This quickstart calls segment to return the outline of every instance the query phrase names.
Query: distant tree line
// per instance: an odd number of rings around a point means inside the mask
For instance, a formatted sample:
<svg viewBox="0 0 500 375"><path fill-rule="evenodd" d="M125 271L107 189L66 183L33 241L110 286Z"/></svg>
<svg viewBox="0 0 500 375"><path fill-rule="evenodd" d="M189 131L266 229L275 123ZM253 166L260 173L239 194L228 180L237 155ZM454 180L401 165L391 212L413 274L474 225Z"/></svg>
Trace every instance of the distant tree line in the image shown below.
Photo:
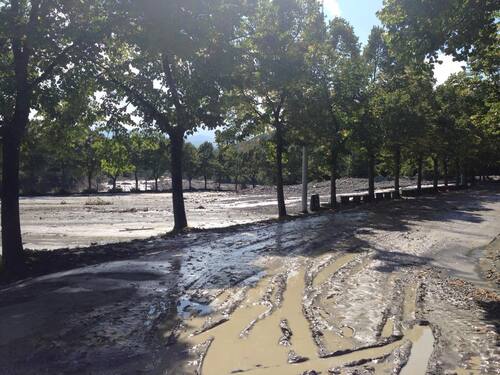
<svg viewBox="0 0 500 375"><path fill-rule="evenodd" d="M8 0L0 3L0 118L2 145L2 245L4 266L13 271L23 269L23 251L19 213L19 191L41 189L70 190L78 180L85 178L90 191L97 176L104 174L115 184L118 176L129 174L157 180L167 170L171 178L175 231L183 230L188 224L184 208L183 179L203 178L238 183L271 182L276 185L279 217L287 216L283 184L298 181L301 148L309 149L312 178L330 178L332 207L336 204L336 180L343 174L368 176L368 193L373 197L376 174L391 174L398 195L400 174L416 175L419 188L425 172L430 169L435 180L452 176L460 183L466 183L472 176L499 173L499 132L498 5L496 1L434 0L386 0L379 16L384 26L374 28L363 50L349 22L341 18L326 20L320 0L141 0L135 1L83 0L76 2ZM468 64L467 69L436 88L432 72L441 50ZM216 150L207 145L196 149L185 142L185 137L200 128L218 129Z"/></svg>

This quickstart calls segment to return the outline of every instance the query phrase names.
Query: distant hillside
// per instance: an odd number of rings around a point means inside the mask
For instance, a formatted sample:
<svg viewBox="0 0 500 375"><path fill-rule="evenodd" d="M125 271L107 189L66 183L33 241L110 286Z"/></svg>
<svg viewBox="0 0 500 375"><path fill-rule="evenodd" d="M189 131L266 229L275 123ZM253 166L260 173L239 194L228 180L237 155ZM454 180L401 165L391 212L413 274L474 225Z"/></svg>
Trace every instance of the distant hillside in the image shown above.
<svg viewBox="0 0 500 375"><path fill-rule="evenodd" d="M215 143L215 130L205 130L201 129L194 134L190 136L187 137L187 142L189 142L196 146L198 146L203 143L207 141L213 143Z"/></svg>

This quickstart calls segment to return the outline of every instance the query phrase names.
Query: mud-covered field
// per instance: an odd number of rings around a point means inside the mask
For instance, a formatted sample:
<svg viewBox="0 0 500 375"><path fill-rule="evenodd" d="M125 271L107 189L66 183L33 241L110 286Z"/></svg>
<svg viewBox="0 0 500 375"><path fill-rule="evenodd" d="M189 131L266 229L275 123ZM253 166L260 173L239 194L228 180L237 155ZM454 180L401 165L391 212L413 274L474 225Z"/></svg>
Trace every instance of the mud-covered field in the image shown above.
<svg viewBox="0 0 500 375"><path fill-rule="evenodd" d="M23 235L26 249L52 249L66 247L73 247L124 241L167 233L173 226L172 198L170 193L147 193L138 194L53 197L21 197L21 216ZM223 185L224 192L209 191L185 192L185 199L187 215L190 226L200 228L222 227L253 222L276 217L277 213L275 191L272 187L259 186L255 188L248 188L237 193L229 190L233 185ZM301 186L287 186L286 191L286 201L289 213L297 213L301 210ZM366 190L367 183L365 179L345 178L338 181L339 194ZM309 192L320 194L323 203L327 203L329 198L329 183L310 183ZM388 180L377 181L377 188L382 189L392 186L392 181ZM413 185L415 181L402 179L402 186ZM204 187L202 181L194 181L192 185L198 188ZM128 185L118 185L124 189L130 188L133 183L125 181ZM162 182L161 188L169 187Z"/></svg>
<svg viewBox="0 0 500 375"><path fill-rule="evenodd" d="M471 191L366 205L335 213L327 212L282 222L255 224L110 246L110 251L127 250L128 258L51 274L5 286L0 289L0 367L2 374L215 374L493 374L500 373L498 271L500 243L494 239L500 232L500 189L494 185ZM133 249L140 250L140 256L133 256Z"/></svg>

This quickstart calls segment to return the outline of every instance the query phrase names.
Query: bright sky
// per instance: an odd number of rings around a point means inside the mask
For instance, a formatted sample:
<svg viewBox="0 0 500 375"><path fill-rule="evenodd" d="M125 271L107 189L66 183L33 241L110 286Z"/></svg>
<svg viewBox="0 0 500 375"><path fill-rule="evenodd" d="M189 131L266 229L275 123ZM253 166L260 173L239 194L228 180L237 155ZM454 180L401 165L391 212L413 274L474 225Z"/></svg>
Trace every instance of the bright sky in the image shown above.
<svg viewBox="0 0 500 375"><path fill-rule="evenodd" d="M382 8L383 0L323 0L325 14L329 17L339 16L345 18L354 28L356 34L362 44L366 43L372 27L380 24L375 12ZM458 72L462 70L463 63L454 62L451 56L444 55L440 55L440 59L444 62L436 65L434 73L437 81L437 85L441 84L448 78L450 74Z"/></svg>

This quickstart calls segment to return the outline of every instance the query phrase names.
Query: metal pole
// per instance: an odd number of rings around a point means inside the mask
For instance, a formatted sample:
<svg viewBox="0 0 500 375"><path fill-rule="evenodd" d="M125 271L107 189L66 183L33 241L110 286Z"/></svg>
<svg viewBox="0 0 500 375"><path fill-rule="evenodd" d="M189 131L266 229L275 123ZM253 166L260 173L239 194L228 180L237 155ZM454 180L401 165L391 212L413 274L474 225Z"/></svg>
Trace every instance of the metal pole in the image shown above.
<svg viewBox="0 0 500 375"><path fill-rule="evenodd" d="M308 173L308 164L307 147L303 145L302 156L302 210L303 214L308 212L307 206L307 202L308 192L307 193L308 185L307 175Z"/></svg>

